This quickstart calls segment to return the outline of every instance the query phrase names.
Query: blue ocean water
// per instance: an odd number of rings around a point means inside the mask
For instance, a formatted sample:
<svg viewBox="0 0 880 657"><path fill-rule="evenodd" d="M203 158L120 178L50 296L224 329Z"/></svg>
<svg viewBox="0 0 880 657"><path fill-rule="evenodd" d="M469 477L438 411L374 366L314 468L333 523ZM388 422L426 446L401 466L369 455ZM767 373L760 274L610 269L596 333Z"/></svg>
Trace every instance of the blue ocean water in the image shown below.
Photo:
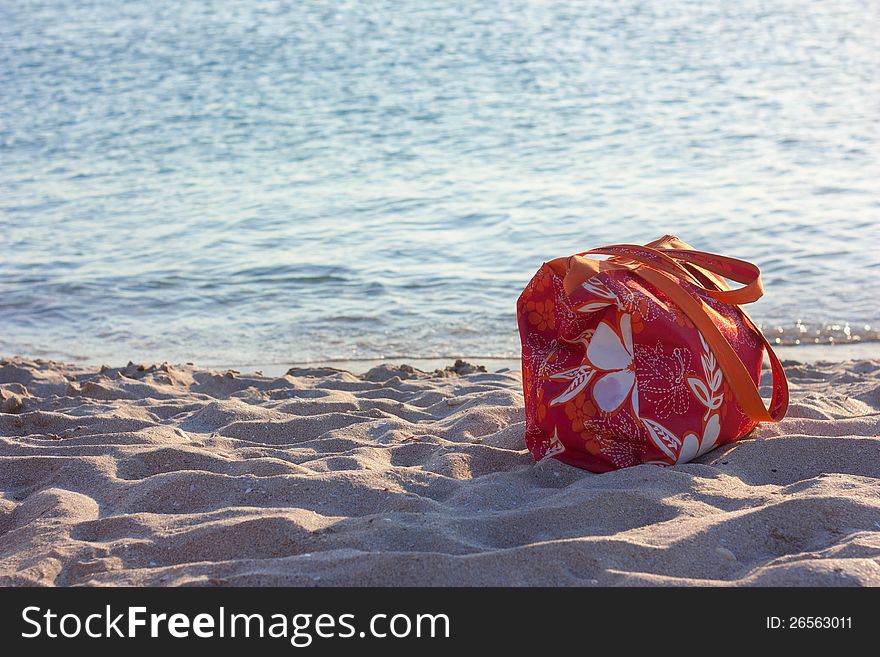
<svg viewBox="0 0 880 657"><path fill-rule="evenodd" d="M140 360L256 363L389 357L516 356L515 298L542 261L606 243L644 241L672 232L701 248L753 260L764 269L767 295L752 312L769 330L792 326L809 341L829 323L838 336L869 336L880 321L880 181L880 4L868 1L598 1L424 2L405 0L371 2L0 0L0 353L113 362Z"/></svg>

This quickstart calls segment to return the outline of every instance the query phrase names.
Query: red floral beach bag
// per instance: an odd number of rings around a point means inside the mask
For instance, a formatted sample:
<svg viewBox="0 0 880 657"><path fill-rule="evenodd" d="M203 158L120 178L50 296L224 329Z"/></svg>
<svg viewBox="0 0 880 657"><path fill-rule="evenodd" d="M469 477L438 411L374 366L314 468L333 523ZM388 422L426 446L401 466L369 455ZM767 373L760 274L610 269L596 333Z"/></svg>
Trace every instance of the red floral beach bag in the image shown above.
<svg viewBox="0 0 880 657"><path fill-rule="evenodd" d="M545 263L523 291L516 305L522 344L522 368L526 415L526 444L536 461L550 457L597 473L644 463L667 465L691 460L717 446L734 441L748 434L759 422L782 420L788 407L788 387L783 368L768 343L741 306L759 299L763 292L759 268L742 260L694 250L673 235L645 245L613 245ZM764 353L769 357L772 375L772 399L766 408L758 389ZM743 285L731 290L725 278ZM587 256L611 256L603 261Z"/></svg>

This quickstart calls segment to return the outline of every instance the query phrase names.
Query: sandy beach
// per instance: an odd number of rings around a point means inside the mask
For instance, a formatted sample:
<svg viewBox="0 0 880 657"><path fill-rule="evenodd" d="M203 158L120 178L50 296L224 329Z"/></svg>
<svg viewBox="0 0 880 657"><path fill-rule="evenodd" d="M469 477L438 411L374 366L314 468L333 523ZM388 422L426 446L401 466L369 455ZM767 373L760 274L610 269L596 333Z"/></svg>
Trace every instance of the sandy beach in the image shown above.
<svg viewBox="0 0 880 657"><path fill-rule="evenodd" d="M694 463L667 468L646 465L597 476L550 460L535 465L523 447L523 408L518 371L482 372L466 366L426 374L405 366L381 366L361 375L330 369L295 369L280 377L200 369L190 365L137 365L97 368L15 358L0 361L0 585L880 585L880 360L787 365L793 399L787 420L757 429L753 438L708 453Z"/></svg>

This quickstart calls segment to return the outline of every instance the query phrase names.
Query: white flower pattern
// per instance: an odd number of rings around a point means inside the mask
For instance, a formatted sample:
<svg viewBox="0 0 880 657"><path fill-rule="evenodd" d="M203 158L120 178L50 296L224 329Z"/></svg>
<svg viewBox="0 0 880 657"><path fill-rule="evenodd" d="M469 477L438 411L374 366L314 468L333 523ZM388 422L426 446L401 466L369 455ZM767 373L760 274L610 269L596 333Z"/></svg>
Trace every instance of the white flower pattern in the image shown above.
<svg viewBox="0 0 880 657"><path fill-rule="evenodd" d="M668 355L660 342L653 347L633 347L631 315L620 313L618 331L606 320L601 321L586 344L586 358L582 365L553 375L549 378L571 382L565 391L553 400L553 404L563 403L577 396L593 381L592 397L599 409L609 416L619 415L622 422L629 418L630 413L618 413L628 400L632 416L639 421L652 441L668 458L671 463L686 462L714 448L720 431L720 418L717 410L723 401L723 395L720 391L722 376L715 359L704 339L700 336L704 352L701 358L705 379L690 376L692 356L689 349L677 346ZM687 412L693 393L707 408L701 435L690 433L681 438L657 421ZM619 441L612 441L603 452L616 465L638 461L634 446L620 448ZM652 403L657 419L639 417L639 392ZM600 429L593 423L593 429Z"/></svg>
<svg viewBox="0 0 880 657"><path fill-rule="evenodd" d="M684 347L675 347L670 355L665 353L662 345L659 341L653 348L640 345L636 347L636 371L641 393L648 402L654 404L656 418L662 420L672 415L682 415L689 410L691 396L687 380L690 370L692 357L690 350Z"/></svg>
<svg viewBox="0 0 880 657"><path fill-rule="evenodd" d="M715 358L701 334L700 337L701 345L704 352L701 356L705 380L698 377L687 377L688 385L694 394L708 410L704 416L704 422L700 437L695 433L687 433L682 439L658 422L647 418L642 419L654 443L674 463L682 463L690 461L714 448L720 433L720 415L718 410L723 402L723 392L721 392L722 375Z"/></svg>
<svg viewBox="0 0 880 657"><path fill-rule="evenodd" d="M630 315L624 313L620 318L620 336L607 321L601 321L587 347L587 360L599 373L593 386L592 395L599 408L606 413L616 413L629 398L636 416L638 416L638 388L634 366L634 355Z"/></svg>

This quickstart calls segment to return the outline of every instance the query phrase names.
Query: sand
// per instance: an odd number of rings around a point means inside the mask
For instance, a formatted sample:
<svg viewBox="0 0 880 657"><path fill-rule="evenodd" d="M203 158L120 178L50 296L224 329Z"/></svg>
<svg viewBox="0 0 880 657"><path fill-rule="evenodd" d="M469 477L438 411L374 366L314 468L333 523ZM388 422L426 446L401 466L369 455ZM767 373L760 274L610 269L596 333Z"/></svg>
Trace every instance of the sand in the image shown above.
<svg viewBox="0 0 880 657"><path fill-rule="evenodd" d="M696 462L668 468L647 465L598 476L551 460L535 465L522 446L523 410L518 371L425 374L406 367L380 366L361 376L333 369L293 370L281 377L165 365L97 368L15 358L0 363L0 585L880 585L880 361L788 365L793 401L786 421L757 429L754 438L710 452Z"/></svg>

